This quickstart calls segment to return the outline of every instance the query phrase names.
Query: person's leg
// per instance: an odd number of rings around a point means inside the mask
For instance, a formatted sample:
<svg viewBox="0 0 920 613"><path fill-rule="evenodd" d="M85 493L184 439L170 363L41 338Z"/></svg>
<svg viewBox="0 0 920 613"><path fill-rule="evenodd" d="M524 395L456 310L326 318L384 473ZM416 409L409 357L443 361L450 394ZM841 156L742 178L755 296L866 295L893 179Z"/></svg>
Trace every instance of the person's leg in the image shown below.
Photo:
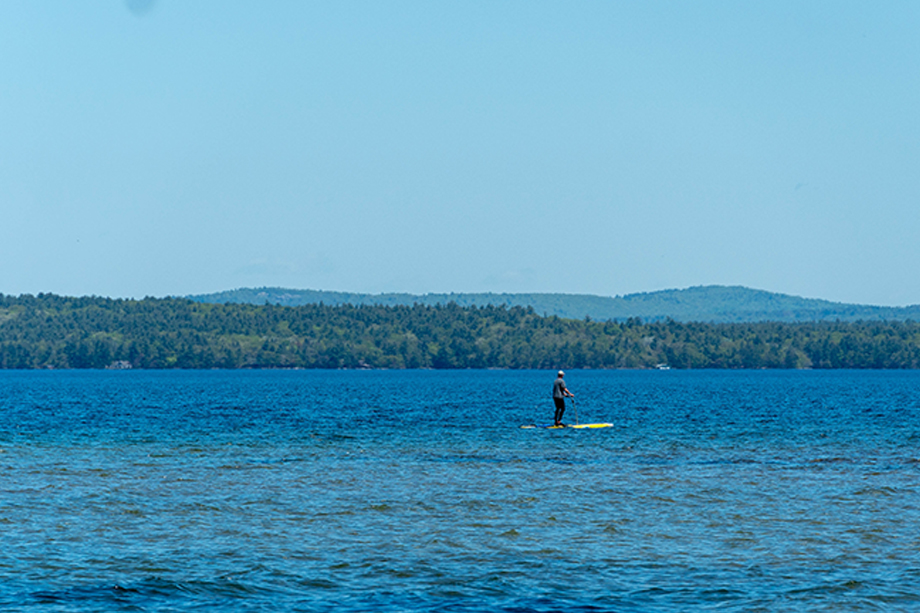
<svg viewBox="0 0 920 613"><path fill-rule="evenodd" d="M565 409L565 400L560 398L554 398L555 406L556 408L554 418L554 424L558 426L562 424L562 419Z"/></svg>

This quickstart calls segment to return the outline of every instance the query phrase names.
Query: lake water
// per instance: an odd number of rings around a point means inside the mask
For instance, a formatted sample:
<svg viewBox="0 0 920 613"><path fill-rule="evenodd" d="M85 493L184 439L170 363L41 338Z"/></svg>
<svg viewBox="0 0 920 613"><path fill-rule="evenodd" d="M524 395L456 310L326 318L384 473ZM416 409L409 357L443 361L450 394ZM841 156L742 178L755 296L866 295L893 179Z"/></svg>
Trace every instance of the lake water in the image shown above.
<svg viewBox="0 0 920 613"><path fill-rule="evenodd" d="M716 371L568 371L580 422L611 421L616 427L602 430L519 429L522 424L552 421L551 371L339 371L0 372L0 610L9 611L625 611L920 611L920 372Z"/></svg>

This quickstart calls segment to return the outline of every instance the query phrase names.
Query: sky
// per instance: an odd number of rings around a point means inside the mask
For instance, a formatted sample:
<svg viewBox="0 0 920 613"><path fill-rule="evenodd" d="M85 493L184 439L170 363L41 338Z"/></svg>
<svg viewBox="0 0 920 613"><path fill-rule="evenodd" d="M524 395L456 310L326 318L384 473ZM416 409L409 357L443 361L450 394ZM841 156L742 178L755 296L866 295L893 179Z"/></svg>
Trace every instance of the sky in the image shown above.
<svg viewBox="0 0 920 613"><path fill-rule="evenodd" d="M260 286L364 292L563 292L610 296L702 285L738 285L808 297L867 304L920 304L920 3L912 1L657 2L653 1L363 1L101 0L86 2L10 0L0 3L0 292L129 297L184 295Z"/></svg>

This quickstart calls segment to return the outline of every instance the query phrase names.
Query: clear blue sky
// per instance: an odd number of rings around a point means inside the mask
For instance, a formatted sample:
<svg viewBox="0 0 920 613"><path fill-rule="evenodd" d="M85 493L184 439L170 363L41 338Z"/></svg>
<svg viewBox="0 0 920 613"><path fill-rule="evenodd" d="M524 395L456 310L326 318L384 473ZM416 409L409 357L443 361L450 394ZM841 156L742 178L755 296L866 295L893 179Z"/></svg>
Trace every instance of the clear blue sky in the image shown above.
<svg viewBox="0 0 920 613"><path fill-rule="evenodd" d="M0 5L0 294L51 292L126 297L177 295L263 285L365 292L558 292L609 295L710 284L728 284L848 302L900 305L920 302L920 2L858 2L532 2L272 2L149 0L73 2L9 0Z"/></svg>

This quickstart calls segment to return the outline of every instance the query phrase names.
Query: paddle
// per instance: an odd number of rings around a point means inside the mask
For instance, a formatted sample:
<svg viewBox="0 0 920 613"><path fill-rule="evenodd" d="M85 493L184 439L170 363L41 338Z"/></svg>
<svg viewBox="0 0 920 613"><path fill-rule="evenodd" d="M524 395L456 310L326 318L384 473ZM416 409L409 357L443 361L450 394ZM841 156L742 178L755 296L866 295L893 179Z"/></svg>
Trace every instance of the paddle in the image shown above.
<svg viewBox="0 0 920 613"><path fill-rule="evenodd" d="M579 425L579 422L577 412L577 408L575 402L574 397L571 397L573 410L575 415L576 421L576 425Z"/></svg>

